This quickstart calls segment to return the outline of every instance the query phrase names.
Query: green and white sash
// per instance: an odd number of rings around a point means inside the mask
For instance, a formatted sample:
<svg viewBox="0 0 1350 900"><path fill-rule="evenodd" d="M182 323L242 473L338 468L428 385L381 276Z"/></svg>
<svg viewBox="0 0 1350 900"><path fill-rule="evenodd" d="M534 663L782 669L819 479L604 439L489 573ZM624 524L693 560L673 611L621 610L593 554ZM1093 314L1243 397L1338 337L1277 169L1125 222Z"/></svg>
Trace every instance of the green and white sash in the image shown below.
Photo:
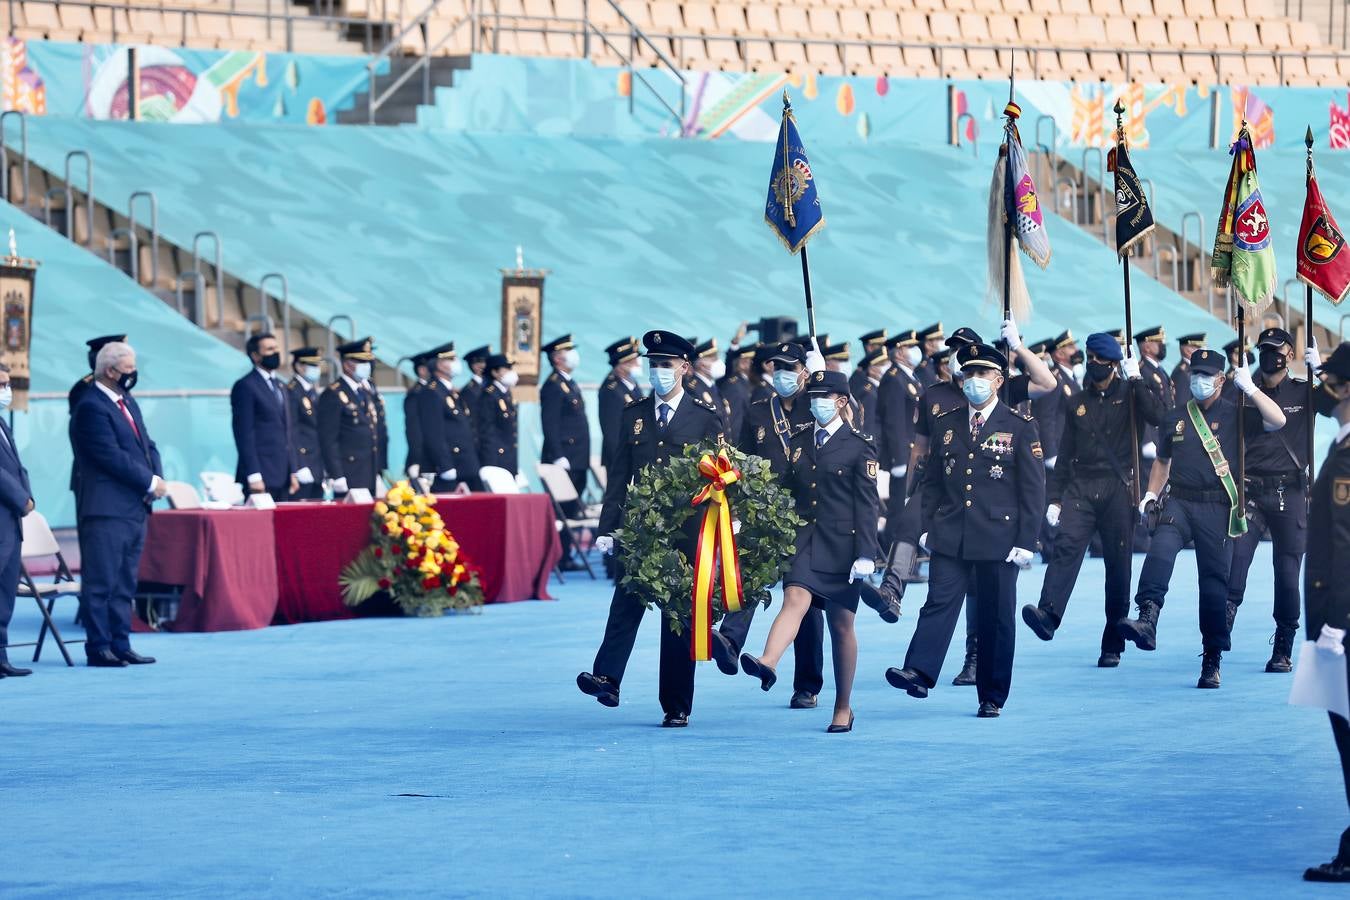
<svg viewBox="0 0 1350 900"><path fill-rule="evenodd" d="M1247 532L1248 526L1245 511L1239 502L1239 492L1229 464L1222 452L1219 441L1212 433L1196 401L1192 399L1187 402L1186 410L1191 423L1196 432L1229 499L1230 509L1228 532L1229 538L1236 538Z"/></svg>

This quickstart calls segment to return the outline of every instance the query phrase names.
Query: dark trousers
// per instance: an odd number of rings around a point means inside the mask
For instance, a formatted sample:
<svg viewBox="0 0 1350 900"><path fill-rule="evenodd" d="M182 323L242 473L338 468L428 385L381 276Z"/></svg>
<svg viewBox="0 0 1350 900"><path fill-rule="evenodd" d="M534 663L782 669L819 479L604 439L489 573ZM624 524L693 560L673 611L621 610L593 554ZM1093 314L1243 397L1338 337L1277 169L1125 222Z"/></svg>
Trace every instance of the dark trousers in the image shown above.
<svg viewBox="0 0 1350 900"><path fill-rule="evenodd" d="M301 484L296 492L290 493L285 498L291 501L311 501L323 499L323 486L319 480L311 484Z"/></svg>
<svg viewBox="0 0 1350 900"><path fill-rule="evenodd" d="M1335 713L1329 713L1333 734L1339 755L1348 804L1350 806L1350 723ZM1350 828L1347 828L1341 835L1337 859L1344 864L1350 864Z"/></svg>
<svg viewBox="0 0 1350 900"><path fill-rule="evenodd" d="M823 644L825 628L824 612L813 605L803 619L793 644L795 668L793 686L794 691L817 695L823 688ZM738 654L742 651L758 606L754 605L724 617L719 629L720 633L731 641Z"/></svg>
<svg viewBox="0 0 1350 900"><path fill-rule="evenodd" d="M1264 529L1269 528L1272 545L1272 562L1274 571L1273 616L1277 626L1297 632L1300 613L1300 598L1299 581L1302 559L1306 549L1307 529L1307 509L1304 491L1295 486L1285 489L1282 505L1279 496L1274 490L1249 491L1247 495L1249 524L1249 532L1235 540L1227 594L1227 600L1239 606L1243 603L1249 569Z"/></svg>
<svg viewBox="0 0 1350 900"><path fill-rule="evenodd" d="M1105 568L1105 623L1101 645L1103 652L1121 653L1125 643L1116 631L1115 623L1129 614L1132 550L1135 516L1126 488L1116 477L1077 479L1071 482L1062 500L1058 532L1049 560L1038 606L1050 615L1057 626L1062 619L1082 564L1085 552L1093 535L1100 534Z"/></svg>
<svg viewBox="0 0 1350 900"><path fill-rule="evenodd" d="M87 656L106 650L125 651L130 649L129 636L138 569L146 532L146 517L128 519L88 516L79 523L82 552L81 591L84 604L84 622L87 638L85 647Z"/></svg>
<svg viewBox="0 0 1350 900"><path fill-rule="evenodd" d="M1229 574L1234 541L1227 536L1229 509L1227 501L1190 501L1173 496L1168 501L1160 522L1153 535L1151 545L1143 566L1135 599L1137 603L1152 602L1162 607L1170 583L1176 556L1188 542L1194 542L1199 585L1199 623L1205 649L1230 650L1226 610Z"/></svg>
<svg viewBox="0 0 1350 900"><path fill-rule="evenodd" d="M0 662L7 662L8 627L12 618L20 576L22 533L21 519L10 517L0 527Z"/></svg>
<svg viewBox="0 0 1350 900"><path fill-rule="evenodd" d="M617 685L621 684L646 607L640 600L621 585L616 583L602 643L596 655L592 672L609 678ZM688 630L681 636L671 632L664 613L660 613L660 656L659 699L664 712L689 714L692 709L694 686L695 665L691 658Z"/></svg>
<svg viewBox="0 0 1350 900"><path fill-rule="evenodd" d="M967 591L973 591L977 611L976 624L978 661L976 683L979 700L992 702L1001 707L1005 705L1010 689L1015 643L1017 566L1001 561L969 561L934 552L930 559L928 596L922 610L903 665L922 674L931 685L935 684L946 656Z"/></svg>

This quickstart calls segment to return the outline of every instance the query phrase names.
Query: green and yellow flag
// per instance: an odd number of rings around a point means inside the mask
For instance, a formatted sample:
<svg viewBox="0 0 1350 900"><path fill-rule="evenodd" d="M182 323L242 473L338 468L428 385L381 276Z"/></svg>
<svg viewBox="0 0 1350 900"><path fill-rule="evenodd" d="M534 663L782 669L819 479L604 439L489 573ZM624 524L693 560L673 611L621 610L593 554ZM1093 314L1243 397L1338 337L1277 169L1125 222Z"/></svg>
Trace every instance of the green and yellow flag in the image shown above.
<svg viewBox="0 0 1350 900"><path fill-rule="evenodd" d="M1218 287L1231 287L1250 318L1259 316L1272 301L1277 284L1276 257L1271 237L1271 229L1259 186L1252 140L1245 121L1230 151L1233 158L1219 221L1211 264L1211 274Z"/></svg>

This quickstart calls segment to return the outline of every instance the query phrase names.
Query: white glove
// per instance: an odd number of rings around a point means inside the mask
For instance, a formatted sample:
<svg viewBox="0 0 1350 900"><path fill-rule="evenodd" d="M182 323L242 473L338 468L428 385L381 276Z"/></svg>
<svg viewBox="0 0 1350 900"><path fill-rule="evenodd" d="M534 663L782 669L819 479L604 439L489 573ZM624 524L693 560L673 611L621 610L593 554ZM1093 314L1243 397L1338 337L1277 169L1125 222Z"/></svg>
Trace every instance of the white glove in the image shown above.
<svg viewBox="0 0 1350 900"><path fill-rule="evenodd" d="M805 364L806 368L809 373L824 371L826 367L823 356L820 351L816 339L812 337L812 349L806 353Z"/></svg>
<svg viewBox="0 0 1350 900"><path fill-rule="evenodd" d="M457 479L457 468L450 468L439 473L439 478L446 481L453 481Z"/></svg>
<svg viewBox="0 0 1350 900"><path fill-rule="evenodd" d="M903 478L907 471L907 465L899 465L891 468L890 473L893 478Z"/></svg>
<svg viewBox="0 0 1350 900"><path fill-rule="evenodd" d="M1145 459L1152 460L1156 458L1156 444L1151 441L1142 445L1141 450L1141 456Z"/></svg>
<svg viewBox="0 0 1350 900"><path fill-rule="evenodd" d="M1322 362L1319 351L1314 343L1306 348L1304 356L1304 360L1307 366L1309 366L1310 370L1320 368Z"/></svg>
<svg viewBox="0 0 1350 900"><path fill-rule="evenodd" d="M1057 455L1045 459L1044 464L1047 469L1054 470L1057 459Z"/></svg>
<svg viewBox="0 0 1350 900"><path fill-rule="evenodd" d="M918 542L920 547L925 550L929 550L927 543L928 533L924 531L919 537Z"/></svg>
<svg viewBox="0 0 1350 900"><path fill-rule="evenodd" d="M1047 523L1052 527L1058 527L1060 519L1061 505L1056 503L1052 503L1047 508L1045 515Z"/></svg>
<svg viewBox="0 0 1350 900"><path fill-rule="evenodd" d="M1030 568L1033 558L1032 552L1018 547L1013 547L1005 561L1015 564L1019 569L1026 570Z"/></svg>
<svg viewBox="0 0 1350 900"><path fill-rule="evenodd" d="M1232 380L1235 386L1246 396L1251 396L1256 393L1257 388L1253 381L1251 374L1245 367L1240 366L1233 371Z"/></svg>
<svg viewBox="0 0 1350 900"><path fill-rule="evenodd" d="M1136 379L1140 377L1139 361L1131 355L1126 355L1121 362L1121 370L1126 379Z"/></svg>
<svg viewBox="0 0 1350 900"><path fill-rule="evenodd" d="M348 484L344 476L339 478L331 479L329 483L334 494L343 494L348 493Z"/></svg>
<svg viewBox="0 0 1350 900"><path fill-rule="evenodd" d="M315 480L310 467L306 466L298 470L294 475L298 483L305 485L313 484Z"/></svg>
<svg viewBox="0 0 1350 900"><path fill-rule="evenodd" d="M524 490L528 490L528 482L523 473L518 473L514 478L519 489Z"/></svg>
<svg viewBox="0 0 1350 900"><path fill-rule="evenodd" d="M1344 654L1344 647L1343 643L1346 633L1345 629L1338 629L1324 624L1316 644L1318 650L1334 655L1339 656Z"/></svg>
<svg viewBox="0 0 1350 900"><path fill-rule="evenodd" d="M1014 353L1022 346L1020 335L1016 324L1011 318L1003 321L1001 328L1001 336L1007 343L1010 351Z"/></svg>
<svg viewBox="0 0 1350 900"><path fill-rule="evenodd" d="M733 535L739 534L742 524L739 519L732 519L732 531Z"/></svg>
<svg viewBox="0 0 1350 900"><path fill-rule="evenodd" d="M1154 492L1148 491L1139 503L1138 510L1141 516L1145 515L1148 505L1152 501L1157 501L1158 497Z"/></svg>
<svg viewBox="0 0 1350 900"><path fill-rule="evenodd" d="M565 457L561 457L555 460L554 465L555 465L561 468L565 471L570 471L571 468L570 463Z"/></svg>
<svg viewBox="0 0 1350 900"><path fill-rule="evenodd" d="M420 474L420 465L415 463L407 466L406 472L412 479L416 479Z"/></svg>
<svg viewBox="0 0 1350 900"><path fill-rule="evenodd" d="M849 573L849 582L851 583L858 579L866 578L874 574L875 570L875 563L872 559L860 558L853 563Z"/></svg>
<svg viewBox="0 0 1350 900"><path fill-rule="evenodd" d="M613 536L605 535L596 538L595 543L595 548L600 551L603 555L611 555L614 550L614 541Z"/></svg>

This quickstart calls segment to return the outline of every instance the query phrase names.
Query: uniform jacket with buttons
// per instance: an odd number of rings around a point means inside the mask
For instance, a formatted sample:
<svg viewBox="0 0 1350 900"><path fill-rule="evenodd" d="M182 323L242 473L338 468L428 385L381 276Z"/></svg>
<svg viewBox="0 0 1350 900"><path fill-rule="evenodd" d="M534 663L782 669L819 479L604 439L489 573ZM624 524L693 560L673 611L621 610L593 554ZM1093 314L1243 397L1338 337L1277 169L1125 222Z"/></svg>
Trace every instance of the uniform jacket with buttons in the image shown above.
<svg viewBox="0 0 1350 900"><path fill-rule="evenodd" d="M477 416L481 397L484 387L483 383L478 376L471 376L459 391L459 401L462 407L468 411L471 426L477 440L478 424Z"/></svg>
<svg viewBox="0 0 1350 900"><path fill-rule="evenodd" d="M640 399L643 395L641 391L635 384L631 385L611 372L602 383L598 397L598 411L602 440L602 464L608 466L617 448L620 436L621 421L624 409L630 402Z"/></svg>
<svg viewBox="0 0 1350 900"><path fill-rule="evenodd" d="M349 489L362 488L374 490L376 477L384 469L388 442L384 403L383 399L373 385L365 392L364 402L344 379L339 378L327 387L319 399L319 431L323 462L326 478L345 478Z"/></svg>
<svg viewBox="0 0 1350 900"><path fill-rule="evenodd" d="M704 442L715 442L723 436L720 417L714 407L700 399L685 393L664 430L659 427L656 409L658 400L652 395L630 403L624 410L621 420L620 443L607 473L607 481L598 528L598 535L611 535L622 526L629 485L645 467L652 465L665 465L671 457L682 454L687 446Z"/></svg>
<svg viewBox="0 0 1350 900"><path fill-rule="evenodd" d="M812 570L834 574L847 573L856 559L875 559L879 554L877 531L880 504L876 481L878 462L874 440L844 424L818 449L815 443L816 426L813 422L798 426L790 438L791 458L783 480L793 495L798 515L808 523L797 533L797 553L808 553Z"/></svg>
<svg viewBox="0 0 1350 900"><path fill-rule="evenodd" d="M1152 393L1165 412L1173 408L1175 401L1175 393L1171 378L1165 370L1150 358L1145 357L1140 360L1140 372L1144 387ZM1158 430L1156 424L1149 424L1140 427L1139 435L1140 445L1152 443L1156 446L1158 438Z"/></svg>
<svg viewBox="0 0 1350 900"><path fill-rule="evenodd" d="M412 466L427 467L427 461L421 456L424 445L422 428L420 423L418 397L428 387L426 382L418 381L407 389L403 403L405 435L407 448L404 471L410 471Z"/></svg>
<svg viewBox="0 0 1350 900"><path fill-rule="evenodd" d="M719 389L715 382L710 385L700 376L691 370L685 379L683 385L686 396L694 396L707 405L711 405L718 414L724 433L729 429L730 410Z"/></svg>
<svg viewBox="0 0 1350 900"><path fill-rule="evenodd" d="M744 420L751 400L751 386L748 376L738 373L726 375L716 383L722 396L727 413L727 434L734 436L740 435L744 426Z"/></svg>
<svg viewBox="0 0 1350 900"><path fill-rule="evenodd" d="M786 422L785 430L780 436L773 413L775 393L771 394L753 402L746 417L741 437L737 445L743 452L759 456L768 460L773 472L780 475L787 471L790 454L790 443L793 432L800 426L814 421L809 410L809 403L804 393L799 393L794 399L792 409L782 408Z"/></svg>
<svg viewBox="0 0 1350 900"><path fill-rule="evenodd" d="M1036 421L1013 412L1004 402L997 403L972 444L967 407L956 408L936 418L932 449L925 469L922 497L927 546L934 552L970 561L1005 560L1013 546L1034 552L1042 513L1045 508L1045 470Z"/></svg>
<svg viewBox="0 0 1350 900"><path fill-rule="evenodd" d="M326 477L320 446L318 426L318 392L312 387L305 387L295 378L285 385L289 407L289 419L291 431L291 443L296 455L299 468L308 467L317 483Z"/></svg>
<svg viewBox="0 0 1350 900"><path fill-rule="evenodd" d="M518 473L518 432L517 407L509 389L502 388L493 380L483 390L477 410L478 426L479 456L481 464L501 467L514 475Z"/></svg>
<svg viewBox="0 0 1350 900"><path fill-rule="evenodd" d="M1130 436L1130 411L1133 404L1136 428L1153 428L1154 434L1165 413L1160 401L1142 378L1123 381L1117 374L1102 392L1093 383L1075 396L1065 420L1058 449L1059 458L1055 467L1047 476L1048 503L1059 503L1069 484L1076 477L1114 477L1122 479L1122 489L1133 482L1124 480L1134 466L1136 455Z"/></svg>
<svg viewBox="0 0 1350 900"><path fill-rule="evenodd" d="M464 405L462 395L449 389L439 379L428 383L418 395L419 411L423 444L420 454L424 474L435 475L450 469L456 469L456 480L462 481L476 477L480 464L468 410Z"/></svg>
<svg viewBox="0 0 1350 900"><path fill-rule="evenodd" d="M541 462L552 463L561 458L568 459L571 472L586 472L590 463L590 430L584 403L578 383L555 370L545 380L540 389L540 407L543 442L541 452Z"/></svg>
<svg viewBox="0 0 1350 900"><path fill-rule="evenodd" d="M1306 632L1309 640L1317 640L1324 623L1350 632L1350 437L1334 445L1319 471L1312 492L1308 520L1305 574Z"/></svg>
<svg viewBox="0 0 1350 900"><path fill-rule="evenodd" d="M924 394L924 386L916 375L912 375L899 365L892 365L883 376L879 388L875 426L866 427L880 438L880 463L887 469L908 464L916 433L916 425Z"/></svg>
<svg viewBox="0 0 1350 900"><path fill-rule="evenodd" d="M1076 381L1057 364L1052 362L1050 366L1056 381L1056 390L1039 397L1031 398L1031 410L1039 428L1043 443L1043 452L1045 459L1053 459L1059 454L1059 440L1063 430L1066 414L1073 399L1080 389Z"/></svg>

